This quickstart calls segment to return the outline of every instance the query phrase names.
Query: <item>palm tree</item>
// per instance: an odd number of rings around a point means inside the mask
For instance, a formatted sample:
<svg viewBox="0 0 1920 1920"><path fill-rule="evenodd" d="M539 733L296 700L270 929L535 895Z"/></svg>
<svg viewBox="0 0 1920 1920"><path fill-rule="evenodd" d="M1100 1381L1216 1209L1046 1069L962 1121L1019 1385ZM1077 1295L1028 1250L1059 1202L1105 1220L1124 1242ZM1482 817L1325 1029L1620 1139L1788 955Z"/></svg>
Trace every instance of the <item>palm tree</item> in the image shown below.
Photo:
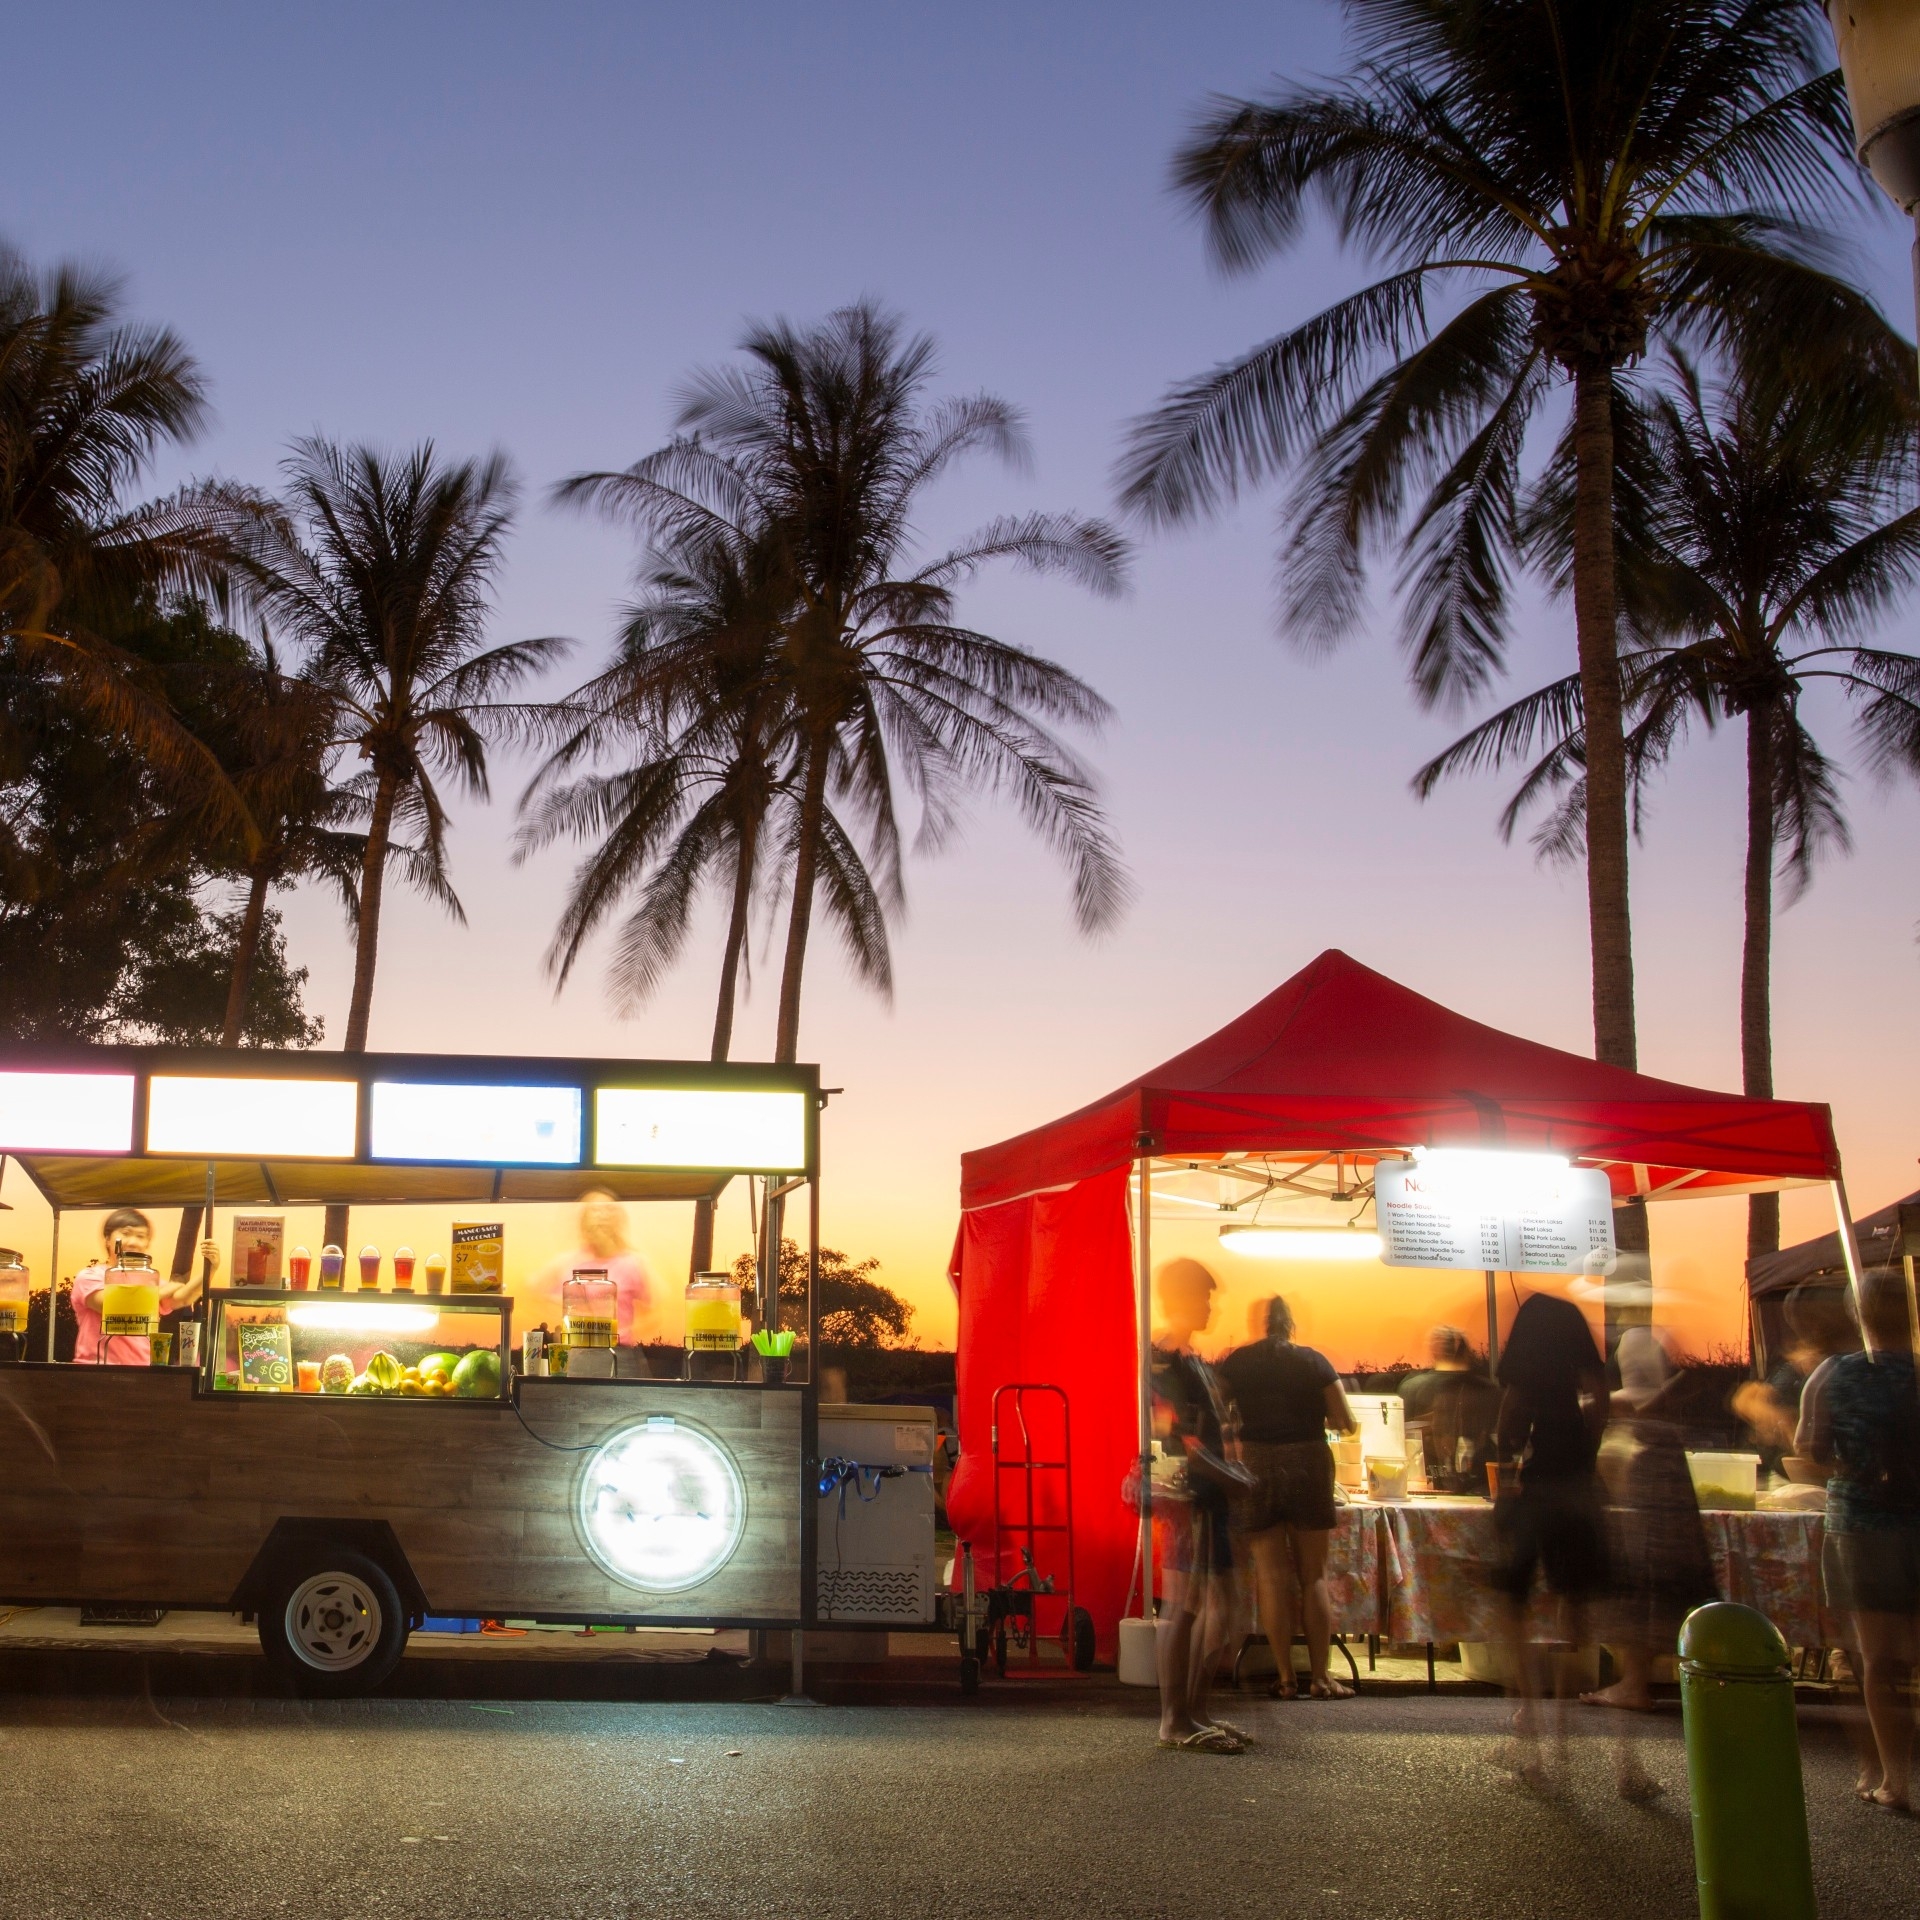
<svg viewBox="0 0 1920 1920"><path fill-rule="evenodd" d="M254 595L270 620L305 650L305 671L332 703L335 743L365 763L347 785L368 826L357 881L355 970L343 1044L349 1054L366 1050L385 880L389 865L460 920L465 917L447 875L445 807L436 781L449 778L471 798L488 797L487 745L539 730L545 710L499 698L561 656L567 642L545 637L482 648L493 582L512 515L515 488L503 456L443 466L429 442L402 458L313 438L297 442L285 466L289 484L282 512L258 517L245 534L244 556Z"/></svg>
<svg viewBox="0 0 1920 1920"><path fill-rule="evenodd" d="M203 484L136 505L126 497L159 451L189 442L205 419L205 382L190 353L171 330L122 323L120 287L100 274L63 264L40 280L18 254L0 247L0 641L27 669L47 669L92 720L127 738L159 780L192 796L208 822L246 832L246 813L205 747L179 722L151 677L114 637L129 619L179 590L219 587L226 569L222 529L249 498L243 489ZM0 734L12 731L0 712Z"/></svg>
<svg viewBox="0 0 1920 1920"><path fill-rule="evenodd" d="M1804 719L1801 695L1815 682L1834 681L1853 704L1868 760L1920 776L1920 656L1866 645L1864 635L1920 577L1920 511L1905 507L1915 475L1913 378L1802 386L1782 400L1775 374L1738 376L1711 395L1690 360L1674 355L1667 392L1615 424L1622 452L1619 574L1632 647L1623 660L1629 783L1635 795L1692 727L1739 721L1745 728L1744 934L1739 997L1744 1092L1773 1097L1770 979L1776 871L1794 899L1809 882L1818 856L1848 844L1835 767ZM1513 703L1438 756L1415 779L1423 797L1450 774L1533 761L1501 824L1509 835L1529 804L1555 801L1537 842L1548 855L1576 850L1588 798L1582 683L1573 675ZM1547 473L1526 515L1531 541L1564 590L1570 576L1577 479L1565 456ZM1749 1197L1748 1256L1778 1249L1778 1197Z"/></svg>
<svg viewBox="0 0 1920 1920"><path fill-rule="evenodd" d="M741 346L748 363L695 375L678 418L679 438L624 472L579 475L562 492L620 508L660 530L755 525L784 544L794 603L782 633L795 799L779 848L791 891L776 1030L776 1060L797 1057L802 982L817 889L835 866L834 804L861 834L879 898L898 889L902 783L919 809L919 843L935 847L953 828L967 786L1010 792L1032 824L1069 862L1078 921L1089 932L1111 923L1124 903L1127 886L1099 812L1090 774L1051 729L1054 724L1100 725L1110 711L1089 686L1050 661L956 622L957 588L997 559L1065 575L1102 594L1120 590L1126 546L1104 522L1041 513L998 519L953 550L917 567L910 564L911 516L929 486L967 453L984 450L1017 459L1025 449L1017 413L990 395L925 404L934 345L866 302L803 330L785 322L751 326Z"/></svg>
<svg viewBox="0 0 1920 1920"><path fill-rule="evenodd" d="M614 663L568 698L580 720L539 771L525 795L516 861L567 835L596 843L579 869L548 959L549 973L563 986L587 940L627 898L638 896L620 929L610 981L623 1012L648 999L684 948L696 899L710 880L727 890L728 912L710 1054L718 1062L729 1055L753 906L766 881L768 834L792 799L788 722L792 703L783 670L783 624L793 608L781 541L730 529L671 533L654 544L642 577L647 594L628 614ZM828 809L823 866L826 901L858 976L885 996L892 990L885 899L876 889L849 835ZM713 1203L697 1203L690 1265L696 1273L712 1266ZM611 756L620 763L610 772L580 770Z"/></svg>
<svg viewBox="0 0 1920 1920"><path fill-rule="evenodd" d="M1343 0L1362 59L1343 84L1217 104L1178 155L1175 177L1224 267L1244 271L1289 247L1316 199L1347 238L1390 264L1388 276L1173 393L1134 429L1121 471L1126 503L1151 521L1183 522L1297 459L1288 515L1286 621L1299 634L1326 642L1353 624L1370 548L1398 539L1412 685L1428 705L1477 693L1503 663L1527 432L1558 385L1572 396L1566 433L1574 480L1573 598L1587 747L1584 830L1596 1057L1636 1065L1628 869L1628 794L1614 562L1615 419L1651 341L1730 349L1768 340L1882 370L1907 352L1867 300L1833 276L1819 223L1857 173L1843 93L1816 0Z"/></svg>

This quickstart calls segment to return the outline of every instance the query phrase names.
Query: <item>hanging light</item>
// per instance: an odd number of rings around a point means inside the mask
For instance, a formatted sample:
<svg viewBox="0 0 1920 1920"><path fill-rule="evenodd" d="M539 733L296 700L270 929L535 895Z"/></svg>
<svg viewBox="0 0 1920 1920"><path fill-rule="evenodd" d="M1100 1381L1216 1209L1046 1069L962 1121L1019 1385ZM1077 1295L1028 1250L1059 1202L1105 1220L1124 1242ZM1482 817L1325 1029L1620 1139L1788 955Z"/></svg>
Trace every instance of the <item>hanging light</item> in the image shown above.
<svg viewBox="0 0 1920 1920"><path fill-rule="evenodd" d="M1896 204L1911 213L1920 207L1920 13L1911 0L1826 0L1852 115L1858 157Z"/></svg>
<svg viewBox="0 0 1920 1920"><path fill-rule="evenodd" d="M1303 1227L1250 1224L1220 1228L1219 1239L1226 1250L1248 1257L1321 1262L1360 1262L1377 1260L1382 1252L1382 1238L1372 1230L1349 1227Z"/></svg>

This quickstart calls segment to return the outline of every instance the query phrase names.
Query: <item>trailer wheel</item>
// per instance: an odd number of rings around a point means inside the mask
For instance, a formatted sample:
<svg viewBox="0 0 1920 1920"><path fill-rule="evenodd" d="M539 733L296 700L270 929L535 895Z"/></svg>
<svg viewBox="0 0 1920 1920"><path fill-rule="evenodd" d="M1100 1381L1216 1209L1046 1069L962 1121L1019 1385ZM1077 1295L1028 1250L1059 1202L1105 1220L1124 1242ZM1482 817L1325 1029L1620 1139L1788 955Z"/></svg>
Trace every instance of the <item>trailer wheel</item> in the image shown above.
<svg viewBox="0 0 1920 1920"><path fill-rule="evenodd" d="M1090 1672L1095 1664L1096 1638L1094 1624L1087 1609L1075 1606L1063 1627L1062 1638L1070 1667L1077 1672Z"/></svg>
<svg viewBox="0 0 1920 1920"><path fill-rule="evenodd" d="M355 1697L371 1692L392 1672L404 1652L409 1630L408 1616L391 1576L376 1560L356 1550L319 1545L284 1562L274 1572L258 1613L258 1633L268 1663L303 1696L329 1698Z"/></svg>

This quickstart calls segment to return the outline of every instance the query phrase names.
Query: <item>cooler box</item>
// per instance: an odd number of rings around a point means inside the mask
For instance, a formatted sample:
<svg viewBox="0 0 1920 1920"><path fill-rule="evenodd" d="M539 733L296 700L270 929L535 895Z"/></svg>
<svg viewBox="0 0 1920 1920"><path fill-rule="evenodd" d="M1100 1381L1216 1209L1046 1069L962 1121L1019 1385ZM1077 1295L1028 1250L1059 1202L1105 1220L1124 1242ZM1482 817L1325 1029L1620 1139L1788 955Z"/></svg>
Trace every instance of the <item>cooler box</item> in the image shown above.
<svg viewBox="0 0 1920 1920"><path fill-rule="evenodd" d="M822 1624L916 1626L934 1623L936 1594L934 1451L937 1431L934 1410L928 1407L847 1405L820 1408L817 1441L823 1481L833 1482L818 1498L816 1591L817 1617ZM901 1468L897 1474L881 1475L882 1468Z"/></svg>

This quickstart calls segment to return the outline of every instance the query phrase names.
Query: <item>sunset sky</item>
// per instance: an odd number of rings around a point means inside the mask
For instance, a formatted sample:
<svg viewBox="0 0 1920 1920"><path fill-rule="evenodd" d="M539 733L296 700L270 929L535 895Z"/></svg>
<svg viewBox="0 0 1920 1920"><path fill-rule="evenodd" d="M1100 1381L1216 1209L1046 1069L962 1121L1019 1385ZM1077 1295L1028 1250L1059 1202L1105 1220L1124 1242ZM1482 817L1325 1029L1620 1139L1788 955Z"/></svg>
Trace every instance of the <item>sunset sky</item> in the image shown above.
<svg viewBox="0 0 1920 1920"><path fill-rule="evenodd" d="M1031 471L972 466L927 503L928 550L996 513L1042 507L1107 512L1121 426L1167 386L1314 312L1366 271L1320 231L1277 268L1224 282L1165 186L1170 150L1207 96L1341 68L1338 13L1322 0L1235 4L594 7L137 8L76 3L15 19L4 237L41 264L71 255L124 271L133 313L177 327L212 378L216 424L155 486L203 472L269 483L288 438L308 432L513 456L527 488L494 633L575 635L581 674L602 660L634 556L625 534L547 509L545 490L575 469L624 465L666 437L681 375L725 357L747 316L811 317L870 293L939 338L945 391L993 390L1029 412ZM924 1340L948 1341L959 1155L1078 1106L1221 1025L1329 945L1475 1017L1558 1046L1590 1047L1582 885L1494 834L1504 787L1469 783L1420 805L1407 778L1462 722L1418 710L1405 688L1387 593L1343 653L1311 660L1275 636L1271 495L1191 535L1145 537L1123 601L1003 576L964 602L969 622L1065 661L1110 698L1118 718L1091 752L1139 894L1122 926L1097 943L1074 935L1062 873L1003 810L978 806L963 842L912 864L890 1008L850 984L829 939L814 949L800 1050L839 1089L825 1127L824 1234L911 1298ZM540 969L570 862L514 868L508 845L525 764L501 763L492 807L460 809L453 861L469 924L391 894L372 1024L376 1048L677 1056L705 1053L719 942L710 922L657 1002L630 1023L612 1019L594 963L556 1000ZM1775 993L1779 1092L1832 1102L1857 1212L1920 1186L1920 1036L1916 1036L1915 794L1848 782L1855 845L1780 922ZM1633 879L1642 1067L1699 1085L1737 1087L1741 751L1731 735L1691 747L1655 794ZM1653 1223L1668 1317L1694 1347L1740 1339L1743 1206L1737 1201L1670 1206ZM1450 1275L1368 1291L1306 1275L1307 1331L1344 1360L1405 1349L1461 1289ZM295 957L337 1043L351 959L337 907L316 895L285 903ZM1503 698L1570 666L1571 611L1527 598ZM1890 217L1860 216L1859 272L1907 328L1907 244ZM735 1052L770 1053L778 949L763 928ZM684 1271L685 1215L663 1211L640 1235L663 1272ZM1831 1226L1822 1195L1787 1204L1789 1237ZM1832 746L1848 747L1845 713L1817 694L1808 714Z"/></svg>

